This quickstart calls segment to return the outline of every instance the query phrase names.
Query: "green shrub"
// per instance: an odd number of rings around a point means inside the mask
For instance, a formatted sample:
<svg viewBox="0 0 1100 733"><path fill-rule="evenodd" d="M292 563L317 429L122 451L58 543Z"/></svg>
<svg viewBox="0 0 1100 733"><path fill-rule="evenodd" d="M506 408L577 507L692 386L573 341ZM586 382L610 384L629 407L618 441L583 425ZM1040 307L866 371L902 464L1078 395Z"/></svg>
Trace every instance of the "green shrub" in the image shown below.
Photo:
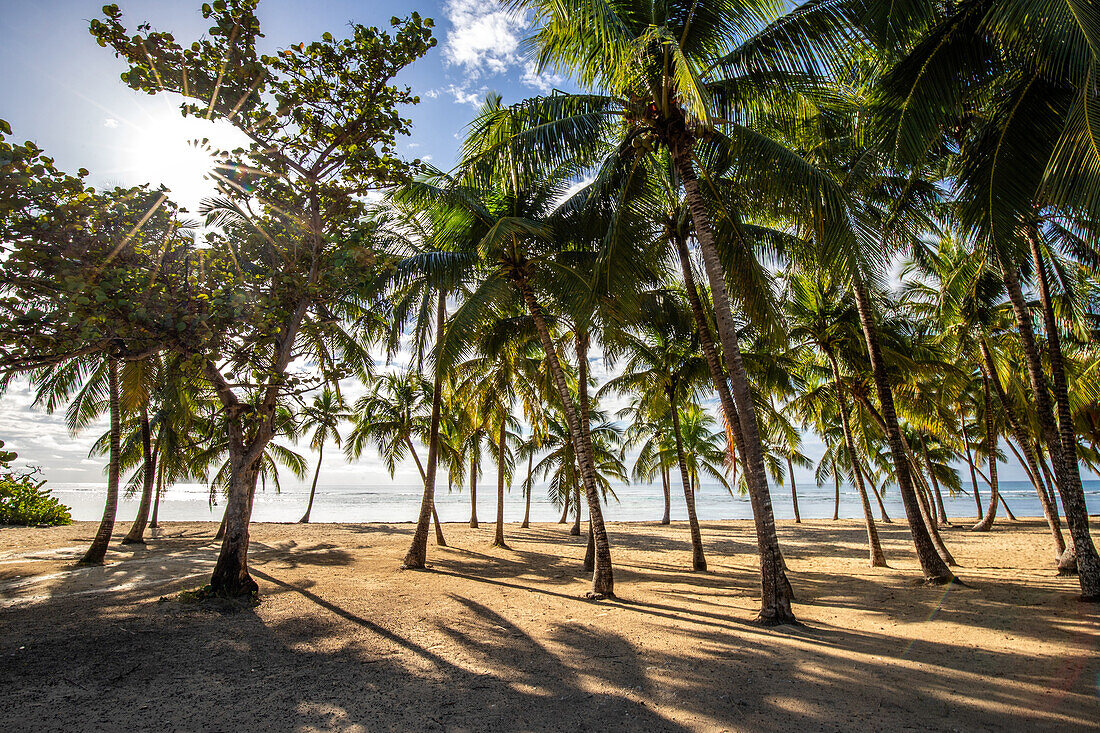
<svg viewBox="0 0 1100 733"><path fill-rule="evenodd" d="M0 524L33 525L67 525L72 523L70 510L43 488L45 481L38 481L34 473L20 475L9 473L0 473Z"/></svg>

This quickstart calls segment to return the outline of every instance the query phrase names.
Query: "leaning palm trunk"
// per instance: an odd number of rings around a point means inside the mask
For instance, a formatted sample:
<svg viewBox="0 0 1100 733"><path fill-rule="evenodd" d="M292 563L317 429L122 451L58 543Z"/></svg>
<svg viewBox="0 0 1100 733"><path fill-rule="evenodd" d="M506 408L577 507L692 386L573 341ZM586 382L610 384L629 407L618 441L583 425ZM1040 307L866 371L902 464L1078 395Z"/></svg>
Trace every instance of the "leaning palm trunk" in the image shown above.
<svg viewBox="0 0 1100 733"><path fill-rule="evenodd" d="M678 464L682 480L689 523L692 548L692 564L693 570L705 571L707 567L702 545L701 534L697 517L695 505L694 489L688 475L682 441L681 426L677 406L670 393L670 409L672 413L672 417Z"/></svg>
<svg viewBox="0 0 1100 733"><path fill-rule="evenodd" d="M865 283L858 276L853 281L853 291L870 358L872 373L882 410L882 416L895 468L899 492L902 498L916 553L927 582L941 584L954 581L955 577L939 553L928 528L917 491L914 486L895 411L892 389L881 352L878 331Z"/></svg>
<svg viewBox="0 0 1100 733"><path fill-rule="evenodd" d="M258 592L258 586L248 573L248 552L250 541L248 528L259 471L259 458L250 463L239 436L239 428L234 420L230 427L230 479L228 487L221 550L211 578L211 588L216 594L224 596L242 596Z"/></svg>
<svg viewBox="0 0 1100 733"><path fill-rule="evenodd" d="M685 190L711 291L719 340L721 344L737 418L727 412L727 418L740 427L739 447L744 461L745 477L753 510L760 560L762 592L761 610L756 619L761 623L776 624L796 622L791 605L793 594L778 541L765 471L763 451L750 383L745 372L722 267L714 240L714 233L706 201L699 187L692 155L692 146L687 132L672 131L671 150L677 171Z"/></svg>
<svg viewBox="0 0 1100 733"><path fill-rule="evenodd" d="M938 521L941 524L950 525L945 507L939 482L937 478L932 464L930 458L925 439L922 433L920 436L923 461L934 491L934 496L939 517Z"/></svg>
<svg viewBox="0 0 1100 733"><path fill-rule="evenodd" d="M324 443L319 446L318 453L318 461L316 466L306 510L299 522L300 523L309 523L312 509L314 502L316 489L323 456Z"/></svg>
<svg viewBox="0 0 1100 733"><path fill-rule="evenodd" d="M899 431L899 435L903 453L906 458L910 479L916 479L915 494L919 510L919 516L923 520L926 531L938 555L947 566L955 566L957 563L943 541L938 529L935 513L931 503L932 491L919 468L913 452L904 434ZM887 432L887 424L883 416L865 396L860 396L862 404L883 431Z"/></svg>
<svg viewBox="0 0 1100 733"><path fill-rule="evenodd" d="M574 497L573 501L574 511L574 522L569 533L572 536L580 536L581 532L582 516L582 509L580 484L574 483Z"/></svg>
<svg viewBox="0 0 1100 733"><path fill-rule="evenodd" d="M999 487L997 473L996 442L997 432L995 428L992 412L992 402L990 394L989 379L983 366L982 371L983 399L985 414L986 438L989 456L989 480L991 492L985 515L979 522L972 527L972 531L987 531L991 529L996 518L999 496Z"/></svg>
<svg viewBox="0 0 1100 733"><path fill-rule="evenodd" d="M107 493L103 516L92 543L78 565L102 565L107 551L114 525L117 509L120 467L120 416L118 362L114 357L108 357L108 387L109 391L110 435Z"/></svg>
<svg viewBox="0 0 1100 733"><path fill-rule="evenodd" d="M1059 435L1068 481L1065 491L1060 480L1058 489L1072 494L1069 504L1063 494L1063 504L1074 541L1072 545L1083 593L1086 598L1100 599L1100 559L1090 536L1087 511L1077 458L1077 443L1068 395L1068 388L1059 331L1049 291L1045 264L1040 250L1037 228L1031 227L1028 239L1035 269L1047 336L1052 380L1057 411ZM1074 519L1070 519L1070 504L1073 505ZM1069 556L1063 562L1069 565Z"/></svg>
<svg viewBox="0 0 1100 733"><path fill-rule="evenodd" d="M426 564L427 542L429 526L434 516L438 542L442 537L434 506L434 494L437 464L442 393L442 370L437 360L433 386L433 398L429 437L429 448L425 473L423 495L417 524L409 550L404 560L402 567L409 569L423 569ZM438 294L436 313L436 352L438 357L440 344L442 341L446 315L445 303L446 293L441 289Z"/></svg>
<svg viewBox="0 0 1100 733"><path fill-rule="evenodd" d="M586 442L575 405L569 393L567 384L541 307L536 300L532 288L521 274L516 281L527 309L535 323L556 390L561 401L571 439L577 458L588 504L594 537L595 556L592 597L614 596L614 583L609 542L604 524L595 469L590 442Z"/></svg>
<svg viewBox="0 0 1100 733"><path fill-rule="evenodd" d="M504 535L504 500L505 478L505 452L506 424L507 413L501 415L501 424L498 438L497 495L496 518L496 527L493 545L497 547L508 548Z"/></svg>
<svg viewBox="0 0 1100 733"><path fill-rule="evenodd" d="M984 510L981 501L969 438L966 432L965 424L963 424L962 429L963 434L966 458L972 481L972 488L976 504L977 514L977 519L980 520L984 515Z"/></svg>
<svg viewBox="0 0 1100 733"><path fill-rule="evenodd" d="M872 567L888 567L873 517L873 512L868 497L855 448L855 444L850 424L850 409L848 404L840 395L841 377L836 357L829 351L827 355L831 366L834 378L834 386L840 411L842 428L853 475L860 498L867 532L870 561ZM836 477L836 468L834 460L833 470ZM839 479L837 478L837 490L839 493Z"/></svg>
<svg viewBox="0 0 1100 733"><path fill-rule="evenodd" d="M1002 258L1000 262L1002 274L1017 323L1033 392L1038 422L1052 462L1057 486L1072 541L1065 553L1075 553L1082 596L1087 599L1100 599L1100 559L1091 538L1088 525L1088 515L1079 473L1072 425L1068 415L1068 398L1064 390L1058 395L1066 407L1068 440L1064 441L1055 422L1049 394L1029 314L1025 305L1016 269ZM1051 311L1048 339L1050 345L1052 366L1057 362L1063 389L1065 386L1057 328ZM1045 274L1041 268L1037 273L1040 284L1042 300L1049 301L1046 296ZM1037 255L1037 243L1033 241L1032 246ZM1044 302L1044 316L1048 310Z"/></svg>
<svg viewBox="0 0 1100 733"><path fill-rule="evenodd" d="M147 406L143 405L140 416L141 428L143 467L143 488L136 517L129 531L123 539L121 544L144 544L144 531L148 520L150 505L155 484L156 453L152 447L151 433Z"/></svg>
<svg viewBox="0 0 1100 733"><path fill-rule="evenodd" d="M1065 548L1064 538L1061 533L1060 522L1056 511L1052 508L1049 496L1046 491L1041 477L1038 473L1038 467L1034 465L1034 457L1026 440L1018 448L1008 436L1006 436L1006 443L1010 448L1020 464L1024 469L1037 494L1057 549L1056 555L1059 559ZM1014 518L1011 514L1009 518Z"/></svg>

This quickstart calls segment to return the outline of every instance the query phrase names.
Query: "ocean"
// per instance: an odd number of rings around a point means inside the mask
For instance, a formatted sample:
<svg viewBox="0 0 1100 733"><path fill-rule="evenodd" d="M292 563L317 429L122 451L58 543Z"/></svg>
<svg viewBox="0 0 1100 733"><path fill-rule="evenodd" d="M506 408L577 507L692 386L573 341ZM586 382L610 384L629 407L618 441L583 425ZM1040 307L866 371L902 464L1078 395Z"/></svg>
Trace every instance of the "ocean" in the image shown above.
<svg viewBox="0 0 1100 733"><path fill-rule="evenodd" d="M319 486L311 517L314 522L412 522L418 515L422 485L393 483L368 486L350 485ZM161 500L159 518L168 521L220 521L225 500L211 506L207 488L196 483L171 486ZM664 507L660 485L613 486L617 499L609 497L604 516L609 521L659 521ZM252 519L261 522L291 522L299 520L308 502L309 486L286 486L278 493L270 487L257 493ZM102 515L105 492L104 483L49 483L47 488L71 509L75 520L97 520ZM752 518L748 497L732 496L721 486L704 484L696 495L697 514L701 520L742 519ZM811 484L797 487L801 518L832 518L833 509L833 485L817 487ZM1027 481L1003 481L1000 490L1017 517L1042 517L1041 507L1033 487ZM448 491L445 483L437 486L436 508L442 522L468 522L471 508L467 491ZM537 487L532 498L531 521L556 521L562 513L547 501L542 487ZM495 521L495 481L478 486L478 517L481 522ZM949 517L975 517L976 507L972 496L963 493L951 498L944 496ZM777 519L794 519L789 486L772 487L772 502ZM518 486L505 495L505 522L521 522L525 504ZM841 486L840 516L846 518L863 517L855 488ZM1087 505L1091 514L1100 513L1100 481L1084 481ZM687 520L682 487L674 480L672 492L672 519ZM905 516L896 488L889 487L884 502L892 519ZM119 499L118 521L128 521L136 514L138 499ZM984 484L978 484L984 503L990 493ZM997 516L1006 517L1001 507Z"/></svg>

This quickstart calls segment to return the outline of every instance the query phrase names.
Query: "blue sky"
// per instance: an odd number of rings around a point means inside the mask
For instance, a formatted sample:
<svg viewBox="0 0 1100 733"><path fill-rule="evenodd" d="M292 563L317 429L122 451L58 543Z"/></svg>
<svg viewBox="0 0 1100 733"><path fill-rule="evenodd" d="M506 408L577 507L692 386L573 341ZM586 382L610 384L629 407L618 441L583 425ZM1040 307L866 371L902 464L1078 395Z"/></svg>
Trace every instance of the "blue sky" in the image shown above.
<svg viewBox="0 0 1100 733"><path fill-rule="evenodd" d="M211 190L188 158L187 139L209 136L217 146L230 147L238 142L230 130L214 130L203 120L181 120L176 99L139 94L126 88L118 78L125 65L90 37L87 21L100 15L102 2L59 0L36 2L0 0L0 101L0 116L11 124L16 140L33 140L55 158L63 170L89 169L93 185L167 184L178 201L192 208ZM556 88L572 89L566 80L555 76L536 76L520 45L530 29L524 18L503 11L495 0L427 0L417 3L396 0L342 1L261 0L259 13L267 51L318 38L326 31L343 36L349 23L387 26L390 18L415 11L434 20L438 46L400 78L421 97L421 104L409 110L415 130L400 149L409 159L422 158L443 169L452 167L459 137L487 91L500 92L508 103ZM104 426L98 426L75 438L68 435L61 415L49 416L30 407L31 396L25 384L18 383L0 401L0 437L26 461L44 466L48 480L68 482L102 480L102 458L87 458L88 446ZM197 1L131 0L119 3L129 29L146 20L159 30L171 30L179 41L200 37L206 30ZM336 484L386 479L379 462L367 460L353 467L332 462L321 482ZM820 453L820 441L808 435L806 449L815 459ZM1005 472L1005 479L1024 478L1014 463ZM397 477L414 483L415 470L410 465ZM593 364L594 375L600 378L602 364ZM801 481L812 480L807 472L799 472Z"/></svg>

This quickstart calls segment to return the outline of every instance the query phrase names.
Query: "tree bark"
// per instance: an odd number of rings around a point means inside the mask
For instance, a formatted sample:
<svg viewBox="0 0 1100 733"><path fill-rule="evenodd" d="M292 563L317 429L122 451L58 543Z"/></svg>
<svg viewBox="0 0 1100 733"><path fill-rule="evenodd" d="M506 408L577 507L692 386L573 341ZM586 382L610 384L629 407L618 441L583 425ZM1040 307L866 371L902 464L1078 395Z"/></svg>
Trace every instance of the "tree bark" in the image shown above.
<svg viewBox="0 0 1100 733"><path fill-rule="evenodd" d="M943 584L951 582L956 579L944 560L939 554L922 515L920 502L914 487L896 416L891 385L879 343L878 327L875 321L869 294L861 278L855 276L852 285L870 359L872 371L895 467L896 477L918 559L927 583Z"/></svg>
<svg viewBox="0 0 1100 733"><path fill-rule="evenodd" d="M434 495L437 464L440 418L442 395L442 370L437 362L433 382L433 396L429 438L429 448L422 500L417 524L410 547L404 559L402 567L408 569L423 569L426 565L427 541L429 526L435 513L434 504ZM441 289L438 294L436 311L435 345L437 353L443 338L446 314L446 292ZM438 543L444 545L441 532L437 517L435 523Z"/></svg>
<svg viewBox="0 0 1100 733"><path fill-rule="evenodd" d="M787 457L789 483L791 488L793 505L794 517L796 523L801 523L798 502L795 478L794 477L793 464L791 458Z"/></svg>
<svg viewBox="0 0 1100 733"><path fill-rule="evenodd" d="M840 491L840 480L836 464L835 459L831 459L834 482L834 508L833 521L837 521L839 517Z"/></svg>
<svg viewBox="0 0 1100 733"><path fill-rule="evenodd" d="M685 197L690 209L712 295L716 324L737 417L727 412L727 419L740 427L739 448L742 452L746 482L752 506L756 530L761 574L761 609L755 620L764 624L797 623L791 605L793 592L785 571L785 565L779 545L764 465L763 450L750 384L745 372L725 280L725 274L718 255L706 199L698 186L689 134L685 132L670 143L671 152L685 192ZM716 387L723 378L715 378Z"/></svg>
<svg viewBox="0 0 1100 733"><path fill-rule="evenodd" d="M143 405L140 416L142 444L143 468L143 488L136 517L128 533L122 540L122 544L144 544L144 532L148 519L155 482L155 474L156 454L152 447L152 440L147 405Z"/></svg>
<svg viewBox="0 0 1100 733"><path fill-rule="evenodd" d="M505 464L506 414L502 414L498 438L497 495L496 518L496 527L493 545L499 547L507 549L504 533L504 499L505 477Z"/></svg>
<svg viewBox="0 0 1100 733"><path fill-rule="evenodd" d="M971 450L971 446L964 421L962 426L962 430L964 441L966 458L968 465L972 481L972 487L977 509L977 519L980 521L984 515L984 510L981 501Z"/></svg>
<svg viewBox="0 0 1100 733"><path fill-rule="evenodd" d="M841 379L838 362L833 354L827 351L826 355L830 363L834 379L834 387L841 417L842 429L854 479L861 502L868 540L869 559L872 567L888 567L873 517L873 512L867 494L858 460L850 424L850 411L848 403L842 396L840 391ZM839 493L839 480L837 476L837 490ZM834 460L834 476L837 473Z"/></svg>
<svg viewBox="0 0 1100 733"><path fill-rule="evenodd" d="M661 525L669 525L671 520L670 517L670 479L667 467L660 465L660 471L662 482L664 505L663 515L661 521Z"/></svg>
<svg viewBox="0 0 1100 733"><path fill-rule="evenodd" d="M614 581L609 542L604 524L591 446L582 430L576 407L569 393L567 384L541 308L535 298L533 290L524 277L518 276L516 282L526 306L536 326L555 388L561 401L567 424L577 457L593 528L596 555L593 573L593 587L590 595L594 598L614 595ZM585 384L581 395L586 395L588 389Z"/></svg>
<svg viewBox="0 0 1100 733"><path fill-rule="evenodd" d="M322 443L319 447L318 463L315 468L315 473L312 481L311 488L306 510L299 523L309 523L312 508L314 501L317 484L322 461L324 444Z"/></svg>
<svg viewBox="0 0 1100 733"><path fill-rule="evenodd" d="M476 496L477 488L477 473L479 468L478 461L476 456L472 456L470 468L470 486L471 516L469 526L476 529L479 525L477 514Z"/></svg>
<svg viewBox="0 0 1100 733"><path fill-rule="evenodd" d="M983 399L986 433L987 451L989 455L989 480L991 493L984 518L972 527L972 531L987 531L991 529L996 517L999 497L999 484L997 478L996 438L997 432L994 425L989 379L984 368L981 370L983 387Z"/></svg>
<svg viewBox="0 0 1100 733"><path fill-rule="evenodd" d="M120 473L120 416L118 362L116 358L108 356L109 419L110 425L107 495L102 518L92 543L77 565L102 565L108 548L116 516Z"/></svg>
<svg viewBox="0 0 1100 733"><path fill-rule="evenodd" d="M582 520L581 517L582 513L581 508L581 497L580 484L574 483L574 514L575 512L574 521L569 534L572 536L580 536Z"/></svg>
<svg viewBox="0 0 1100 733"><path fill-rule="evenodd" d="M158 468L156 482L156 491L153 506L151 520L149 525L150 529L159 529L159 507L161 495L164 494L163 479Z"/></svg>
<svg viewBox="0 0 1100 733"><path fill-rule="evenodd" d="M1045 319L1049 319L1047 334L1053 373L1056 377L1056 396L1065 408L1065 424L1060 429L1056 424L1033 330L1023 297L1015 266L1001 260L1001 269L1020 334L1036 406L1037 419L1053 463L1057 486L1072 541L1071 546L1076 559L1082 596L1086 600L1100 600L1100 560L1090 535L1087 510L1077 462L1076 445L1069 408L1057 326L1054 322L1045 280L1045 273L1035 237L1029 236L1033 257L1038 262L1037 274ZM1064 414L1060 405L1059 414Z"/></svg>
<svg viewBox="0 0 1100 733"><path fill-rule="evenodd" d="M931 462L924 435L920 434L922 454L926 469L932 484L939 517L940 524L950 525L946 511L939 483L935 475L934 468Z"/></svg>
<svg viewBox="0 0 1100 733"><path fill-rule="evenodd" d="M692 566L695 571L705 571L707 566L702 545L701 534L696 513L694 491L689 478L683 449L681 427L678 411L678 407L670 389L669 394L677 456L677 462L680 470L687 509L692 549Z"/></svg>
<svg viewBox="0 0 1100 733"><path fill-rule="evenodd" d="M532 479L533 450L529 455L527 475L527 480L524 486L525 502L525 511L522 523L520 528L529 528L530 524L530 513L531 501Z"/></svg>
<svg viewBox="0 0 1100 733"><path fill-rule="evenodd" d="M225 517L225 529L219 556L211 580L211 589L216 595L228 597L248 596L257 592L258 586L248 571L248 552L250 541L248 528L258 473L259 460L246 464L247 458L242 444L237 440L231 440L230 449L231 468Z"/></svg>
<svg viewBox="0 0 1100 733"><path fill-rule="evenodd" d="M558 522L560 524L565 524L568 520L568 514L570 507L570 498L567 497L563 503L563 512Z"/></svg>
<svg viewBox="0 0 1100 733"><path fill-rule="evenodd" d="M592 572L594 569L595 545L594 540L594 535L592 530L591 523L589 523L588 532L588 538L586 546L586 550L583 563L583 569L587 572Z"/></svg>

